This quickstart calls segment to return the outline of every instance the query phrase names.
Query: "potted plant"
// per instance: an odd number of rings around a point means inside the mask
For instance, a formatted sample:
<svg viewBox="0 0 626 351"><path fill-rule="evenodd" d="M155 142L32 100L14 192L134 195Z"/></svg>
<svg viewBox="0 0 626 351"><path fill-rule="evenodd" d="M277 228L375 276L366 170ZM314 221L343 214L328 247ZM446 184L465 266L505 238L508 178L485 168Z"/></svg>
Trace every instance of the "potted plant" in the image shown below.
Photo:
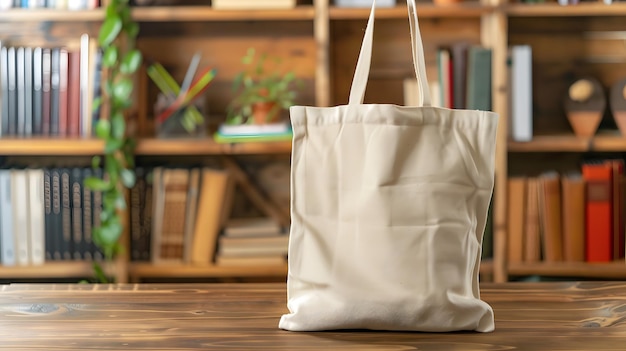
<svg viewBox="0 0 626 351"><path fill-rule="evenodd" d="M250 48L240 62L247 67L235 77L233 84L234 97L228 107L226 124L259 124L272 123L279 120L282 111L294 105L297 94L296 88L299 86L300 82L296 77L294 72L290 71L285 73L281 72L280 67L281 59L273 58L264 53L257 56L255 49Z"/></svg>
<svg viewBox="0 0 626 351"><path fill-rule="evenodd" d="M122 217L126 208L126 189L131 188L135 182L134 159L134 141L127 132L125 110L132 106L133 75L142 63L142 55L135 47L135 39L139 31L139 25L132 19L130 6L128 0L111 0L107 6L105 18L99 32L98 43L103 53L102 62L104 78L101 87L101 96L94 100L94 109L100 109L101 113L95 128L96 136L105 142L103 157L95 156L92 163L94 168L103 168L104 178L89 178L85 180L85 186L92 190L101 192L103 200L99 226L94 228L93 241L105 255L105 263L113 261L114 256L122 249L120 238L124 230ZM94 261L94 268L97 280L102 283L110 282L99 263Z"/></svg>

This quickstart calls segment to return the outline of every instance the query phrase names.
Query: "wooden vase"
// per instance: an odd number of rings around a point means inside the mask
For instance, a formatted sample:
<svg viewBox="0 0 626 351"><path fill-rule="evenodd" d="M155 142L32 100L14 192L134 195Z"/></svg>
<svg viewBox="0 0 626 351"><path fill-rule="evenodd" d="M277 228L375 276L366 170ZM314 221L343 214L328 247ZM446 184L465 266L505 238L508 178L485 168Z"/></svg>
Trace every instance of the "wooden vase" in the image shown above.
<svg viewBox="0 0 626 351"><path fill-rule="evenodd" d="M593 136L596 132L601 122L606 105L606 98L602 86L597 79L589 77L578 80L571 85L565 98L564 105L567 118L576 136L588 138Z"/></svg>
<svg viewBox="0 0 626 351"><path fill-rule="evenodd" d="M612 115L615 122L622 136L626 137L626 77L613 85L610 92L610 102Z"/></svg>

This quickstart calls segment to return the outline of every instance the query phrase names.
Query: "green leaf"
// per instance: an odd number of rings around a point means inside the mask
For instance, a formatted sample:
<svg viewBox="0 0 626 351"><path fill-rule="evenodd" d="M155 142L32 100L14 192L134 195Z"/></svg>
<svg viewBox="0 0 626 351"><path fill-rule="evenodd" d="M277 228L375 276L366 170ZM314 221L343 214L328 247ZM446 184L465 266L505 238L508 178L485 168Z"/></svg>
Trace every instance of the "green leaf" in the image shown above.
<svg viewBox="0 0 626 351"><path fill-rule="evenodd" d="M95 177L89 177L84 179L84 186L94 191L105 191L109 189L111 185L108 181Z"/></svg>
<svg viewBox="0 0 626 351"><path fill-rule="evenodd" d="M122 231L122 227L118 220L117 222L111 218L107 225L101 227L100 235L101 243L105 246L113 246L118 241L121 236Z"/></svg>
<svg viewBox="0 0 626 351"><path fill-rule="evenodd" d="M92 163L91 161L92 168L97 169L95 168L100 168L101 166L102 159L100 155L95 155L97 156L92 157Z"/></svg>
<svg viewBox="0 0 626 351"><path fill-rule="evenodd" d="M126 201L124 196L120 193L118 193L118 195L115 200L115 208L121 210L125 210L126 208Z"/></svg>
<svg viewBox="0 0 626 351"><path fill-rule="evenodd" d="M136 181L135 171L128 169L122 169L120 172L120 178L123 185L127 188L132 188Z"/></svg>
<svg viewBox="0 0 626 351"><path fill-rule="evenodd" d="M138 69L141 64L142 58L141 51L134 49L126 54L121 63L120 69L121 73L126 74L130 74L134 73Z"/></svg>
<svg viewBox="0 0 626 351"><path fill-rule="evenodd" d="M109 120L103 119L99 119L96 125L96 136L101 139L108 139L110 134L111 128L111 126Z"/></svg>
<svg viewBox="0 0 626 351"><path fill-rule="evenodd" d="M117 37L121 31L122 27L122 20L117 13L111 13L107 10L107 15L103 24L100 29L98 41L100 46L105 47L110 45Z"/></svg>
<svg viewBox="0 0 626 351"><path fill-rule="evenodd" d="M105 144L105 147L104 152L107 154L113 153L121 148L123 144L123 140L113 139L108 139Z"/></svg>
<svg viewBox="0 0 626 351"><path fill-rule="evenodd" d="M126 31L128 36L132 38L136 38L139 33L140 27L136 22L130 22L126 24Z"/></svg>
<svg viewBox="0 0 626 351"><path fill-rule="evenodd" d="M94 98L92 102L92 112L94 112L98 110L102 104L103 101L101 96L97 96L99 97Z"/></svg>
<svg viewBox="0 0 626 351"><path fill-rule="evenodd" d="M111 134L113 138L118 139L123 139L125 133L126 125L123 114L122 113L118 111L111 118Z"/></svg>
<svg viewBox="0 0 626 351"><path fill-rule="evenodd" d="M108 68L112 67L117 63L118 55L118 48L114 46L110 46L105 49L102 60L103 66Z"/></svg>
<svg viewBox="0 0 626 351"><path fill-rule="evenodd" d="M114 84L113 91L113 96L116 101L126 101L131 95L133 88L133 83L131 79L125 78Z"/></svg>

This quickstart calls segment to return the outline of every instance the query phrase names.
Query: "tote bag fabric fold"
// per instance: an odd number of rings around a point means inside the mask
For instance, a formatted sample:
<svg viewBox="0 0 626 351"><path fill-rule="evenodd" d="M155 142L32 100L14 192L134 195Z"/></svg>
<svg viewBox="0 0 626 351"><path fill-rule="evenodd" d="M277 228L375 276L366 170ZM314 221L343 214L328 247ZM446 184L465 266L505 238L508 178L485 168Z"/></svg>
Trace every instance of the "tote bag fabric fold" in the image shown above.
<svg viewBox="0 0 626 351"><path fill-rule="evenodd" d="M414 0L407 0L411 27L414 67L420 90L420 107L409 107L386 104L362 104L370 66L375 7L373 3L347 105L332 107L293 106L290 110L293 133L291 188L291 225L288 257L287 304L289 312L280 319L279 328L294 331L315 331L339 329L360 329L439 332L469 330L488 332L494 330L493 310L480 297L478 277L483 233L494 181L495 141L498 117L494 112L444 109L430 106L423 52Z"/></svg>

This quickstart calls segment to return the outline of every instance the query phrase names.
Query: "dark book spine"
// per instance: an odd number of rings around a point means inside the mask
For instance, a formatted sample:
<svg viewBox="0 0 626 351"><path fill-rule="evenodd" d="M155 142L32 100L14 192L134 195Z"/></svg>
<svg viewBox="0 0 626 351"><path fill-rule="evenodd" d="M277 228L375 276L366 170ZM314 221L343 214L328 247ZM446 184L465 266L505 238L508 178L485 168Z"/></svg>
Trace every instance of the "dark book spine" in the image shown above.
<svg viewBox="0 0 626 351"><path fill-rule="evenodd" d="M29 47L25 47L24 50L24 136L28 137L32 135L33 107L33 49Z"/></svg>
<svg viewBox="0 0 626 351"><path fill-rule="evenodd" d="M142 247L144 248L141 253L141 257L143 261L150 261L151 257L152 233L152 216L153 210L152 206L153 202L153 193L152 172L152 168L146 172L144 179L145 188L143 196L143 202L141 205L142 216L141 231L141 235Z"/></svg>
<svg viewBox="0 0 626 351"><path fill-rule="evenodd" d="M62 230L62 247L61 251L63 260L72 260L73 247L71 211L71 180L70 169L64 168L60 170L61 176L61 208Z"/></svg>
<svg viewBox="0 0 626 351"><path fill-rule="evenodd" d="M93 231L94 231L101 226L101 222L100 217L102 212L103 200L102 192L98 191L92 191L92 215ZM93 259L99 261L103 260L104 256L103 252L99 249L93 240L92 241L93 245L92 246ZM103 171L100 167L94 170L94 177L101 179L103 178Z"/></svg>
<svg viewBox="0 0 626 351"><path fill-rule="evenodd" d="M9 84L8 61L8 50L6 46L2 44L0 48L0 90L1 106L2 110L0 117L0 135L5 136L9 134L8 127L8 123L10 115L9 102Z"/></svg>
<svg viewBox="0 0 626 351"><path fill-rule="evenodd" d="M85 249L83 235L83 226L82 222L83 218L82 199L82 168L72 168L70 176L71 188L71 204L72 240L73 238L72 245L73 259L78 261L83 259Z"/></svg>
<svg viewBox="0 0 626 351"><path fill-rule="evenodd" d="M86 188L84 184L84 180L91 177L93 172L91 168L84 168L83 171L83 193L82 191L83 199L82 203L83 207L83 252L85 260L93 260L92 239L92 195L92 191Z"/></svg>
<svg viewBox="0 0 626 351"><path fill-rule="evenodd" d="M43 96L43 51L41 47L38 47L33 49L33 80L32 123L32 135L41 135L42 133Z"/></svg>
<svg viewBox="0 0 626 351"><path fill-rule="evenodd" d="M53 253L53 260L59 260L63 259L61 250L62 248L62 222L61 218L62 214L61 185L61 173L59 169L55 168L51 170L52 202L52 206L51 223L50 227L51 233Z"/></svg>
<svg viewBox="0 0 626 351"><path fill-rule="evenodd" d="M54 48L51 50L50 83L51 81L50 90L50 111L49 134L54 136L59 135L59 131L60 95L60 48Z"/></svg>
<svg viewBox="0 0 626 351"><path fill-rule="evenodd" d="M136 183L130 191L130 236L131 258L133 261L137 261L141 260L142 243L141 238L141 198L143 195L142 191L143 175L143 168L136 168Z"/></svg>
<svg viewBox="0 0 626 351"><path fill-rule="evenodd" d="M42 50L42 110L41 133L43 135L50 135L50 123L52 106L51 103L51 49L47 48Z"/></svg>

